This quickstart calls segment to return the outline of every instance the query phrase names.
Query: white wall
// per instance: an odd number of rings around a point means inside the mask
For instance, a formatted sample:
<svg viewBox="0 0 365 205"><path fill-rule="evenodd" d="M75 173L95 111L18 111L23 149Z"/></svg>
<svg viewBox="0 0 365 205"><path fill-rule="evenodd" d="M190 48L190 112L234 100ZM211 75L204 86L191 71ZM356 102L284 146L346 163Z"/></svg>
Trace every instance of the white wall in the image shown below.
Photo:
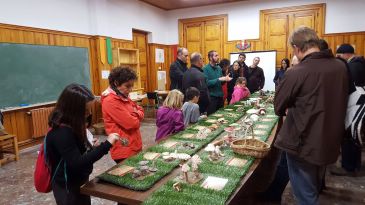
<svg viewBox="0 0 365 205"><path fill-rule="evenodd" d="M228 14L228 40L255 39L259 37L259 10L268 9L317 3L327 3L326 15L325 32L330 33L365 31L365 14L364 10L365 6L365 0L353 0L349 1L341 0L254 0L194 8L184 9L169 11L165 11L136 0L0 0L0 23L3 23L26 26L71 32L94 35L100 35L123 39L132 40L132 28L138 29L150 32L149 39L149 43L174 44L178 44L178 19L223 14Z"/></svg>
<svg viewBox="0 0 365 205"><path fill-rule="evenodd" d="M115 38L132 40L132 30L133 28L150 32L149 42L167 44L168 42L167 38L168 28L166 28L167 20L167 13L163 10L136 0L93 0L92 3L93 11L93 15L95 15L97 28L94 28L94 33L100 35L115 37Z"/></svg>
<svg viewBox="0 0 365 205"><path fill-rule="evenodd" d="M208 6L184 9L174 10L168 12L169 26L169 44L178 44L178 19L224 14L228 14L228 40L255 39L259 38L259 14L260 10L302 5L321 3L326 3L325 33L353 32L365 30L365 21L361 20L365 18L365 0L352 0L350 1L340 0L263 0L249 0L251 1L246 1Z"/></svg>
<svg viewBox="0 0 365 205"><path fill-rule="evenodd" d="M90 13L88 7L88 0L16 0L0 0L0 23L3 23L41 28L79 33L88 34L90 29L89 20Z"/></svg>
<svg viewBox="0 0 365 205"><path fill-rule="evenodd" d="M167 21L167 12L165 11L136 0L0 0L0 23L4 23L17 25L34 27L93 35L103 35L121 39L132 40L132 28L151 32L149 38L150 42L155 43L167 44L168 40L167 31L170 30L166 27Z"/></svg>

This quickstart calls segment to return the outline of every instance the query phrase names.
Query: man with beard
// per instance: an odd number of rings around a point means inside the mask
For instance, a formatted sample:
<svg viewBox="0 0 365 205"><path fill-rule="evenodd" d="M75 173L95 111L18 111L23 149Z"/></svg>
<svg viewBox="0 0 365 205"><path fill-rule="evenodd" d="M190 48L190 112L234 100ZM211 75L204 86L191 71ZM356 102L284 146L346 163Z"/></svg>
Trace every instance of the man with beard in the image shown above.
<svg viewBox="0 0 365 205"><path fill-rule="evenodd" d="M239 74L240 76L238 77L245 77L244 75L244 71L248 69L248 67L245 62L246 58L246 57L245 53L240 53L238 57L238 60L237 60L240 66L240 70Z"/></svg>
<svg viewBox="0 0 365 205"><path fill-rule="evenodd" d="M221 83L230 81L232 78L229 77L229 73L227 76L222 76L222 70L218 64L219 62L219 56L217 52L213 50L212 50L208 52L208 55L209 63L203 67L203 71L206 77L206 80L210 95L211 102L208 107L207 112L208 115L213 113L219 109L220 108L224 106L223 97L223 92Z"/></svg>

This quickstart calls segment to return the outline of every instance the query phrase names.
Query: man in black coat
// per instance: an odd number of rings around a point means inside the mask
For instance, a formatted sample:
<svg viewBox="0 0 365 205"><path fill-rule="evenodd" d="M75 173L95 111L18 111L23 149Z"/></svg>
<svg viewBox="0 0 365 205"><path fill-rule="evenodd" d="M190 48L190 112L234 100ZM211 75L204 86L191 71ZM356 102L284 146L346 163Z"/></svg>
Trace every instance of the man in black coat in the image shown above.
<svg viewBox="0 0 365 205"><path fill-rule="evenodd" d="M194 52L191 56L190 60L191 64L191 68L185 72L183 76L182 81L183 92L185 93L186 89L190 87L194 87L198 89L200 92L200 96L198 104L199 105L200 113L203 114L205 113L210 102L209 91L206 82L206 78L204 74L202 69L203 65L203 62L201 54L197 52Z"/></svg>
<svg viewBox="0 0 365 205"><path fill-rule="evenodd" d="M181 91L182 91L182 78L184 74L187 70L188 69L187 66L188 50L185 48L178 48L177 53L177 57L176 61L171 64L170 67L170 80L171 84L170 86L170 90L177 89Z"/></svg>
<svg viewBox="0 0 365 205"><path fill-rule="evenodd" d="M355 56L354 52L354 48L349 44L343 44L337 49L336 56L341 58L347 61L350 71L351 77L355 84L355 86L365 86L365 60L363 56Z"/></svg>
<svg viewBox="0 0 365 205"><path fill-rule="evenodd" d="M244 77L246 77L247 81L247 86L250 91L250 93L253 93L262 89L263 89L265 82L265 78L264 73L262 68L258 66L260 59L259 57L255 57L253 60L253 64L246 69L244 71Z"/></svg>
<svg viewBox="0 0 365 205"><path fill-rule="evenodd" d="M353 82L356 87L349 94L349 101L347 110L347 114L345 122L345 126L346 130L341 146L341 158L342 156L341 164L341 168L334 167L330 170L331 174L342 176L356 176L358 171L361 169L361 155L362 149L361 142L361 138L358 131L364 125L360 123L363 119L365 115L361 110L363 110L365 106L365 96L363 88L361 88L365 86L365 60L363 56L355 56L354 52L354 48L349 44L343 44L336 50L336 56L342 59L347 62L347 66L350 74L350 78Z"/></svg>
<svg viewBox="0 0 365 205"><path fill-rule="evenodd" d="M246 58L246 54L244 53L240 53L238 57L238 60L237 60L241 68L240 70L240 74L239 72L240 76L238 77L245 77L244 74L245 70L248 70L248 67L245 62Z"/></svg>

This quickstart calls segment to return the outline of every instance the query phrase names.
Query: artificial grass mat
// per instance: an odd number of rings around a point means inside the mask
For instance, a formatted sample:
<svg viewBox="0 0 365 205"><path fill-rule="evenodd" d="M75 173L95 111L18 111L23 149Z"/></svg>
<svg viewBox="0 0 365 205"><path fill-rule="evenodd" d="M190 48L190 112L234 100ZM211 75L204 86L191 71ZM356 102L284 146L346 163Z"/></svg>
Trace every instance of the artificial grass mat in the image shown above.
<svg viewBox="0 0 365 205"><path fill-rule="evenodd" d="M222 148L222 153L225 155L223 160L218 162L212 162L208 160L208 154L205 152L198 153L203 161L199 166L199 170L205 178L198 183L193 185L187 184L182 184L182 192L177 192L171 186L177 181L170 180L153 193L143 204L184 204L188 205L193 204L224 204L231 194L236 188L241 179L247 172L255 159L251 157L235 154L230 148ZM210 119L217 119L221 117L211 115L206 119L199 122L187 128L183 131L172 135L166 140L173 140L179 142L179 144L186 142L193 143L196 147L193 149L184 149L177 147L167 148L161 145L165 142L162 142L126 160L122 163L133 167L138 167L138 162L144 160L143 155L147 152L174 152L176 149L178 153L186 153L192 156L198 152L206 145L216 139L229 125L238 121L245 115L245 111L252 107L245 105L243 109L233 105L229 105L219 110L214 114L223 114L223 118L229 123L219 125L218 129L210 133L206 139L195 139L197 138L188 139L181 137L185 134L195 134L199 131L193 128L196 126L209 126L213 123L205 122ZM121 177L111 175L106 172L97 177L102 180L137 191L144 191L150 188L163 177L168 174L179 165L179 161L167 162L160 158L155 160L155 166L159 170L154 174L146 177L142 180L133 179L131 173L125 175ZM223 190L218 191L202 188L201 184L207 176L213 176L229 179ZM270 122L264 122L258 121L255 126L262 124L267 125L267 129L259 129L266 131L258 136L263 140L266 141L276 123L278 118L276 117ZM240 168L226 165L227 161L233 157L240 158L248 160L245 166ZM269 108L266 114L273 114L273 109ZM245 104L241 100L234 105ZM234 109L231 111L225 111L225 109Z"/></svg>
<svg viewBox="0 0 365 205"><path fill-rule="evenodd" d="M197 205L201 204L218 205L224 205L238 185L243 175L244 177L256 158L252 157L239 155L233 152L233 150L229 148L222 148L221 150L224 155L224 159L217 162L212 162L209 160L207 152L199 152L199 155L203 162L199 166L199 171L203 174L204 178L198 184L182 184L182 191L179 192L173 189L172 185L176 182L174 179L170 180L153 193L143 204L146 205ZM201 185L207 176L213 176L228 179L227 183L222 190L218 191L203 188ZM267 140L279 117L273 117L273 121L269 122L257 121L254 126L265 125L268 127L260 130L265 130L265 134L258 135L263 141ZM227 166L227 161L234 157L237 158L246 159L247 161L244 167ZM273 114L273 110L269 108L267 114Z"/></svg>

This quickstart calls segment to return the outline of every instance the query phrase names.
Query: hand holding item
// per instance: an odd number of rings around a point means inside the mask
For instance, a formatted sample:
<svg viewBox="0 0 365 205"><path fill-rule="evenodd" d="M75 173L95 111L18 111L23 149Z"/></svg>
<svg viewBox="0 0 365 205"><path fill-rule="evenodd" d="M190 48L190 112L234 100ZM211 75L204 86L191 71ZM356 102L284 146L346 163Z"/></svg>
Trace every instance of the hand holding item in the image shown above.
<svg viewBox="0 0 365 205"><path fill-rule="evenodd" d="M117 143L115 142L120 141L123 146L127 146L129 144L129 140L126 138L119 137L121 136L117 133L112 133L108 136L107 140L112 144Z"/></svg>
<svg viewBox="0 0 365 205"><path fill-rule="evenodd" d="M118 137L120 137L118 133L113 133L109 134L109 136L107 137L107 141L108 141L113 145L117 140L118 142L120 138Z"/></svg>
<svg viewBox="0 0 365 205"><path fill-rule="evenodd" d="M100 145L100 140L99 142L98 138L93 138L92 143L93 146L96 147Z"/></svg>

